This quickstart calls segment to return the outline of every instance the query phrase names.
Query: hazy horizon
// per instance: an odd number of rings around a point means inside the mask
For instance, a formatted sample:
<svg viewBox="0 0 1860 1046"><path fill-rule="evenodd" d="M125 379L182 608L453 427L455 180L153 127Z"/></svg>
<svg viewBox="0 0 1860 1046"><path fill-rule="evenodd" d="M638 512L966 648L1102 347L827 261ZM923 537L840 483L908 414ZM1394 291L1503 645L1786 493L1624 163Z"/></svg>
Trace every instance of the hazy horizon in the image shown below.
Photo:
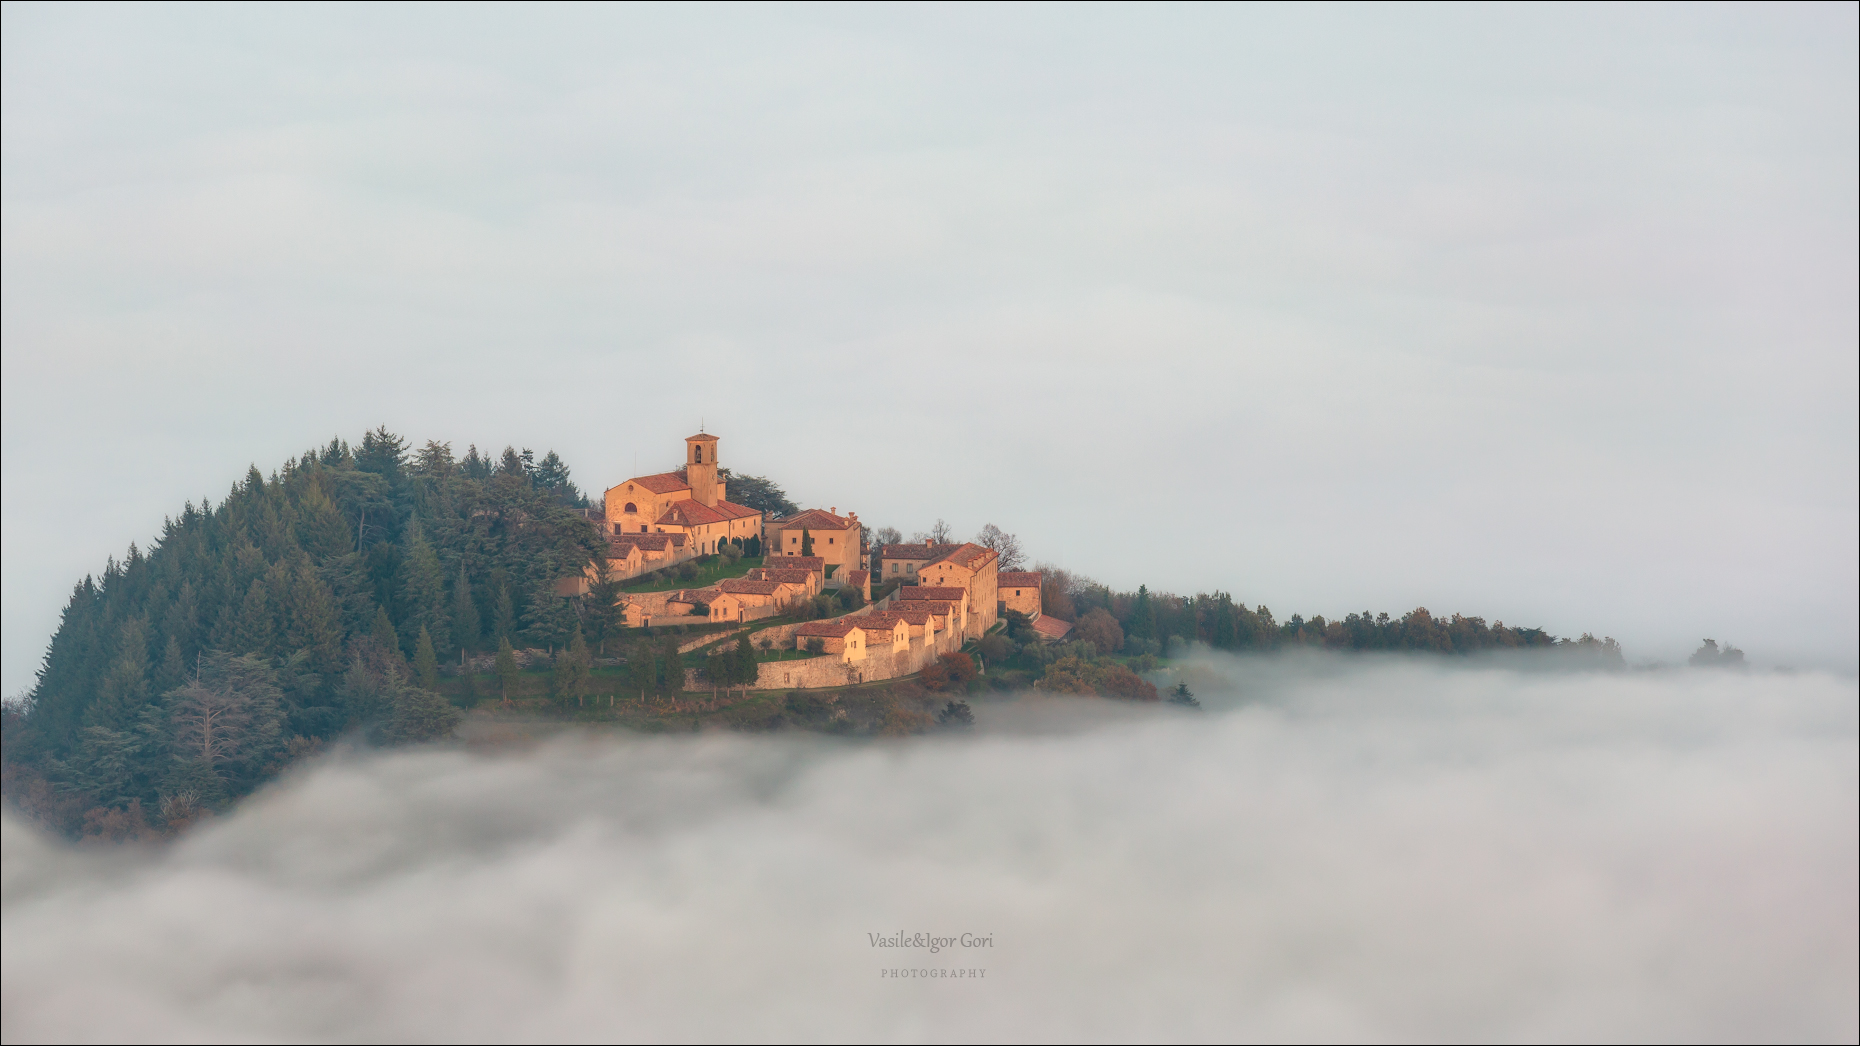
<svg viewBox="0 0 1860 1046"><path fill-rule="evenodd" d="M5 4L0 45L0 286L3 297L3 694L27 690L73 584L181 509L311 446L384 424L411 439L559 451L585 491L673 463L700 418L722 438L723 464L780 481L794 498L911 532L943 517L964 537L991 522L1020 535L1029 553L1123 589L1223 590L1285 616L1428 609L1620 639L1632 660L1682 660L1706 635L1741 646L1758 665L1855 671L1860 662L1860 454L1856 454L1857 24L1853 7L1476 9L1374 8L131 8Z"/></svg>
<svg viewBox="0 0 1860 1046"><path fill-rule="evenodd" d="M49 840L6 811L1 1021L10 1040L937 1041L1850 1041L1858 1029L1856 682L1826 674L1535 672L1432 658L1306 654L1244 658L1201 655L1186 669L1207 711L1041 694L975 696L975 732L890 741L718 732L680 738L575 728L526 742L520 724L481 723L468 745L334 753L309 762L167 847L88 847ZM905 951L872 947L871 933L987 935L987 947ZM881 979L896 968L988 971L975 979Z"/></svg>

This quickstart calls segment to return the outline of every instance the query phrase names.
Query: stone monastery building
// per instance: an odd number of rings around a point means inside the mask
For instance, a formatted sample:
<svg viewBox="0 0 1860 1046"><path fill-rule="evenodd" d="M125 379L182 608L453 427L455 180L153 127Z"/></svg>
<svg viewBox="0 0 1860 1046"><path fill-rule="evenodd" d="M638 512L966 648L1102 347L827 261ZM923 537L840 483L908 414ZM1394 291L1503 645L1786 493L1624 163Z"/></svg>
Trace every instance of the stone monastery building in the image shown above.
<svg viewBox="0 0 1860 1046"><path fill-rule="evenodd" d="M999 554L976 543L888 545L868 550L857 514L811 508L786 519L766 519L761 511L727 500L727 479L719 474L719 437L702 432L687 438L683 470L632 477L604 491L602 507L585 513L608 537L606 556L560 587L562 595L585 594L601 574L622 581L720 551L722 544L760 541L764 565L700 589L626 593L626 623L633 627L704 620L715 623L747 622L778 615L826 590L853 587L864 597L857 609L833 618L763 628L750 633L757 647L811 651L815 658L762 662L756 687L832 686L906 676L995 627L1004 608L1040 617L1040 574L998 572ZM905 582L876 604L870 603L873 580Z"/></svg>

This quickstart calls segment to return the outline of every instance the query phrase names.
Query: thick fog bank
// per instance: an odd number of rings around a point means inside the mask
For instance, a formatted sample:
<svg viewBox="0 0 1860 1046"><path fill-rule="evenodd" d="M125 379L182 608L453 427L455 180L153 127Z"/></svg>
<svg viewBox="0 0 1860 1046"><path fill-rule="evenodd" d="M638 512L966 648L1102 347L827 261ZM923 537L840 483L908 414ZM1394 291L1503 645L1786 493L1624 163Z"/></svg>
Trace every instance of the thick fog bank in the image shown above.
<svg viewBox="0 0 1860 1046"><path fill-rule="evenodd" d="M164 852L65 849L9 818L4 825L4 1038L23 1040L1199 1039L1598 1039L1851 1041L1857 1034L1856 687L1853 679L1690 672L1568 675L1321 660L1210 663L1243 697L1202 689L1206 712L1042 698L979 704L976 734L873 745L788 736L574 737L499 756L445 751L329 758ZM899 933L957 939L936 951L873 946Z"/></svg>

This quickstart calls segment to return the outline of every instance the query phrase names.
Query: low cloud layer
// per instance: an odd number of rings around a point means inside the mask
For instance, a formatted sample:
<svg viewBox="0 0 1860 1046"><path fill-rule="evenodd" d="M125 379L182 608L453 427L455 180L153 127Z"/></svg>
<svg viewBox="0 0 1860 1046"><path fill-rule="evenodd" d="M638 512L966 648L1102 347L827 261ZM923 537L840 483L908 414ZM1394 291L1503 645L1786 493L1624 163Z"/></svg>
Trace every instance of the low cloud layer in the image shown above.
<svg viewBox="0 0 1860 1046"><path fill-rule="evenodd" d="M1037 698L979 705L977 735L872 745L791 736L565 737L492 755L453 750L329 757L163 853L68 850L5 820L4 1033L6 1040L847 1039L1852 1039L1856 1034L1856 688L1852 679L1678 672L1599 676L1322 659L1224 662L1203 668L1206 713ZM991 947L877 949L870 934L990 937ZM883 978L885 969L986 971L985 977Z"/></svg>

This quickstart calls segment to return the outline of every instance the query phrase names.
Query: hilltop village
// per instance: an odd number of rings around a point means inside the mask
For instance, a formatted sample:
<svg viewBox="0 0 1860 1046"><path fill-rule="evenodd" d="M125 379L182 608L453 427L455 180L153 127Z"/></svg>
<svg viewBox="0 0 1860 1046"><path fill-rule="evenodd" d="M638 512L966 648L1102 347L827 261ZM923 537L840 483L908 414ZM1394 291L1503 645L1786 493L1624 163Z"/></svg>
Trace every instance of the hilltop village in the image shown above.
<svg viewBox="0 0 1860 1046"><path fill-rule="evenodd" d="M1027 617L1041 637L1058 641L1072 626L1042 613L1040 573L1000 571L997 551L974 543L871 544L856 512L829 505L776 518L728 499L728 479L720 469L720 438L702 432L686 438L684 466L678 471L634 476L605 490L600 506L583 511L605 536L606 548L579 576L562 580L558 595L585 597L604 582L620 582L619 609L629 629L692 624L745 624L760 658L750 689L830 687L909 676L997 627L1008 610ZM693 561L705 561L730 574L700 588L624 591L624 583ZM851 609L832 617L794 622L793 611L830 592Z"/></svg>

